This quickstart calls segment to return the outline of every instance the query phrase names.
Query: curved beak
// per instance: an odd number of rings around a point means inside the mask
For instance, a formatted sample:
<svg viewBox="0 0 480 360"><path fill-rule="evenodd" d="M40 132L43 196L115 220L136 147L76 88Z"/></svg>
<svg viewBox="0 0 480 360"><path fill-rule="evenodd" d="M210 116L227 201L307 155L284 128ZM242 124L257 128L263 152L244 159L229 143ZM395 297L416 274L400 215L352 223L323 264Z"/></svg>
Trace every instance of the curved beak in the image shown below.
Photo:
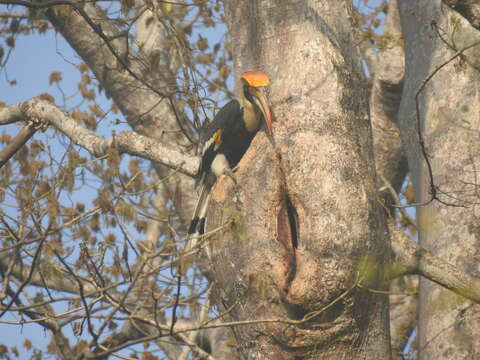
<svg viewBox="0 0 480 360"><path fill-rule="evenodd" d="M262 113L264 119L267 125L268 129L268 135L271 136L273 135L273 128L270 110L265 98L262 93L258 88L255 88L251 87L250 92L255 103L258 107Z"/></svg>

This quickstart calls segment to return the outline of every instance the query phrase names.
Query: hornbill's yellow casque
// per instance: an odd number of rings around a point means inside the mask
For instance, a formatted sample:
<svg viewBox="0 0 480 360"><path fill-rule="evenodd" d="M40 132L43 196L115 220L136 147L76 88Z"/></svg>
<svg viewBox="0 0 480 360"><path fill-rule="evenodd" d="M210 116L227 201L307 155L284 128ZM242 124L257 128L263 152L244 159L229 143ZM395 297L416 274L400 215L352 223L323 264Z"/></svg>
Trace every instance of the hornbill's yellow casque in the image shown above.
<svg viewBox="0 0 480 360"><path fill-rule="evenodd" d="M196 184L201 186L200 196L196 205L188 233L188 241L187 248L191 248L197 242L191 239L203 234L205 229L205 218L210 198L210 191L217 178L223 175L229 176L236 183L232 170L238 163L248 148L254 136L261 126L262 117L268 126L268 134L272 137L272 122L269 108L265 99L261 92L261 88L269 85L269 80L266 74L259 72L247 72L240 75L243 85L241 103L234 99L224 106L217 114L207 128L203 137L204 145L201 161L197 174Z"/></svg>

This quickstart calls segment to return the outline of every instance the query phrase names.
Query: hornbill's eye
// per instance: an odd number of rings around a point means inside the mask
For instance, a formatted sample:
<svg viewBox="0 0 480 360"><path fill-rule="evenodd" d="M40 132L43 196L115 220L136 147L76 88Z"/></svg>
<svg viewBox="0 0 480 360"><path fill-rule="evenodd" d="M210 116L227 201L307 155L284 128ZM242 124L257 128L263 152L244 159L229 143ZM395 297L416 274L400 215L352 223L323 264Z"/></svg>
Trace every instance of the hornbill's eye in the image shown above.
<svg viewBox="0 0 480 360"><path fill-rule="evenodd" d="M244 85L243 88L245 98L251 103L254 104L254 101L252 96L249 90L249 86L248 85Z"/></svg>

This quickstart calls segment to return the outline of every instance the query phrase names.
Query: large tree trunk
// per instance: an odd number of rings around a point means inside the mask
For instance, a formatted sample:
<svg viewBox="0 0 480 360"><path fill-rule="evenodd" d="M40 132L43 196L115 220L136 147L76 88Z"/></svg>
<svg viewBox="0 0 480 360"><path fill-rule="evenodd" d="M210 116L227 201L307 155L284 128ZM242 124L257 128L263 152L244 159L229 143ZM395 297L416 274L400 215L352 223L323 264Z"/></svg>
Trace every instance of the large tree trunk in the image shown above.
<svg viewBox="0 0 480 360"><path fill-rule="evenodd" d="M358 55L355 50L355 43L352 6L346 1L270 1L228 2L226 6L237 71L262 70L271 76L270 99L275 117L273 142L260 132L241 162L237 173L238 185L234 186L228 179L221 179L214 188L212 205L209 215L211 230L229 222L225 231L211 240L213 266L211 275L218 283L217 303L234 320L282 319L286 321L310 319L299 324L280 322L259 323L235 327L234 334L248 358L281 359L306 358L337 359L354 356L371 359L386 359L390 358L387 298L367 292L359 287L360 283L369 287L382 288L381 269L388 251L384 214L377 200L370 122L368 115L368 97Z"/></svg>
<svg viewBox="0 0 480 360"><path fill-rule="evenodd" d="M415 108L415 93L425 78L464 47L480 40L478 33L470 24L437 0L401 1L400 6L406 53L406 70L404 91L400 117L400 126L408 154L417 201L428 202L434 193L441 201L461 206L455 207L436 200L417 209L420 228L419 238L422 246L438 256L474 276L479 274L479 263L480 233L478 225L478 187L477 172L480 166L478 158L479 152L478 129L480 125L479 108L479 84L478 61L480 50L476 47L466 52L466 57L458 57L439 70L428 82L419 98L419 112L426 153L432 168L435 189L432 188L426 161L417 134L417 122ZM421 359L476 359L480 357L480 324L474 315L480 308L425 279L421 279L420 288L419 329L419 353Z"/></svg>

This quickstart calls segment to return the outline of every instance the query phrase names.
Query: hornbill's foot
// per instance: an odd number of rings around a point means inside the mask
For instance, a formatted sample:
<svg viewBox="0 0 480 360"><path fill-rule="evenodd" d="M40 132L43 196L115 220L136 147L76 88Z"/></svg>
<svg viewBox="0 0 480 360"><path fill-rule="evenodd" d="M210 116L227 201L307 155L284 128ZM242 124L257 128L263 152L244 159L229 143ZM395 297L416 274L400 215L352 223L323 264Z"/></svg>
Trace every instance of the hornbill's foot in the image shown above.
<svg viewBox="0 0 480 360"><path fill-rule="evenodd" d="M237 185L237 181L235 177L234 173L232 169L225 169L224 171L224 175L228 176L235 184L236 185Z"/></svg>

